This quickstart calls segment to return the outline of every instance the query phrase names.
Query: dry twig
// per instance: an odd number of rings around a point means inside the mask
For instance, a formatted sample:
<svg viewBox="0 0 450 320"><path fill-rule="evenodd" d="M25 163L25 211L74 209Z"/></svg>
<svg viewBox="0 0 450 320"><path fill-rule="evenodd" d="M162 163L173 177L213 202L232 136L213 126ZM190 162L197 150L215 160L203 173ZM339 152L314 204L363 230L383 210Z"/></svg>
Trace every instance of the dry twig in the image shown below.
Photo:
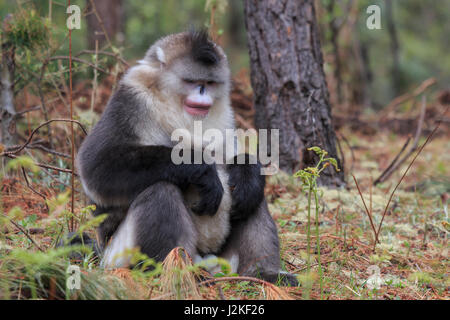
<svg viewBox="0 0 450 320"><path fill-rule="evenodd" d="M379 177L375 180L374 185L376 185L385 181L399 168L402 163L406 161L413 152L416 151L422 131L422 129L425 117L426 105L426 99L423 95L422 102L422 106L414 141L412 146L409 150L404 157L399 160L400 156L404 151L409 143L410 139L409 136L407 140L399 153L390 164Z"/></svg>
<svg viewBox="0 0 450 320"><path fill-rule="evenodd" d="M85 60L80 58L72 57L71 59L74 61L85 64L91 67L92 68L107 74L109 74L109 72ZM70 60L70 56L54 56L47 59L50 61L54 60L58 60L63 59Z"/></svg>
<svg viewBox="0 0 450 320"><path fill-rule="evenodd" d="M84 54L96 54L109 56L113 57L123 64L125 66L128 68L130 65L127 61L118 55L114 53L105 51L99 50L97 52L94 50L81 50L76 56L76 57L80 56Z"/></svg>
<svg viewBox="0 0 450 320"><path fill-rule="evenodd" d="M0 153L0 156L7 156L19 153L21 151L30 144L31 141L35 133L41 128L53 122L69 122L78 124L85 134L87 135L87 132L83 125L78 121L77 120L65 119L52 119L47 121L46 121L34 129L29 136L24 144L22 144L19 148L9 151L7 150L2 153Z"/></svg>
<svg viewBox="0 0 450 320"><path fill-rule="evenodd" d="M375 245L378 241L379 242L376 229L375 228L372 217L371 212L367 207L363 196L357 181L354 175L352 173L352 176L354 180L358 191L364 205L365 210L368 216L372 229L374 233L375 241Z"/></svg>
<svg viewBox="0 0 450 320"><path fill-rule="evenodd" d="M44 252L44 250L39 246L25 229L14 221L9 217L6 215L2 213L1 214L1 215L8 219L12 224L26 236L39 251Z"/></svg>
<svg viewBox="0 0 450 320"><path fill-rule="evenodd" d="M431 139L432 137L438 129L439 128L442 121L440 120L434 129L429 135L424 143L417 152L413 159L410 163L400 179L395 187L392 192L390 196L382 216L377 232L377 238L378 238L382 225L383 222L391 201L395 192L401 183L418 156ZM447 112L449 108L448 106L440 118L442 119ZM375 249L376 243L376 242L375 242L374 247Z"/></svg>
<svg viewBox="0 0 450 320"><path fill-rule="evenodd" d="M68 173L72 173L72 170L70 169L65 169L53 166L40 163L34 162L35 165L39 167L48 169L60 172ZM5 156L9 158L15 159L19 157L15 155L8 153L2 153L1 156ZM77 176L76 172L75 175L76 176Z"/></svg>

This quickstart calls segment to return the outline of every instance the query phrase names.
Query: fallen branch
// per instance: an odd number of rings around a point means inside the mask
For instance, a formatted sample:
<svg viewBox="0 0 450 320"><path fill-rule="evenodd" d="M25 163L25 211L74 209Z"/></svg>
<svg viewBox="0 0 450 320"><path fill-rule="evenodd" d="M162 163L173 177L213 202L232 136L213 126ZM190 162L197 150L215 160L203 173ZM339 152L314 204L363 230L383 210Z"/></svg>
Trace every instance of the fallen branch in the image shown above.
<svg viewBox="0 0 450 320"><path fill-rule="evenodd" d="M396 98L389 103L387 107L383 110L383 114L385 114L381 117L381 121L382 121L387 118L389 113L391 112L394 107L418 96L421 94L428 88L436 83L436 79L434 78L430 78L425 80L411 93L409 92Z"/></svg>
<svg viewBox="0 0 450 320"><path fill-rule="evenodd" d="M404 151L409 143L411 137L409 137L399 153L390 164L379 177L375 180L374 185L376 185L385 181L406 161L413 152L417 150L418 145L420 138L425 117L426 105L426 99L423 95L422 102L422 106L419 118L413 145L405 155L404 157L399 160L400 156Z"/></svg>
<svg viewBox="0 0 450 320"><path fill-rule="evenodd" d="M372 217L371 212L367 207L363 196L357 181L354 175L352 173L352 176L354 180L358 191L364 205L365 210L369 219L372 229L374 233L375 240L375 244L379 242L376 229L375 228Z"/></svg>
<svg viewBox="0 0 450 320"><path fill-rule="evenodd" d="M397 163L398 160L403 153L405 151L411 140L411 135L409 135L401 150L400 151L393 160L383 172L375 181L373 184L376 185L386 180L388 178L384 176L386 176L388 172L392 172L391 173L394 171L391 171L393 166Z"/></svg>
<svg viewBox="0 0 450 320"><path fill-rule="evenodd" d="M1 215L8 219L12 224L26 236L39 251L44 252L44 250L39 246L25 229L14 221L8 216L2 213L1 214Z"/></svg>
<svg viewBox="0 0 450 320"><path fill-rule="evenodd" d="M442 122L440 119L438 123L432 132L429 135L424 143L417 152L413 159L410 163L400 179L395 187L392 192L390 196L382 216L377 232L377 237L378 239L380 233L383 222L386 214L395 192L401 183L418 156L431 139L440 126ZM447 112L449 108L448 106L440 118L442 119ZM375 241L374 248L375 250L376 243Z"/></svg>

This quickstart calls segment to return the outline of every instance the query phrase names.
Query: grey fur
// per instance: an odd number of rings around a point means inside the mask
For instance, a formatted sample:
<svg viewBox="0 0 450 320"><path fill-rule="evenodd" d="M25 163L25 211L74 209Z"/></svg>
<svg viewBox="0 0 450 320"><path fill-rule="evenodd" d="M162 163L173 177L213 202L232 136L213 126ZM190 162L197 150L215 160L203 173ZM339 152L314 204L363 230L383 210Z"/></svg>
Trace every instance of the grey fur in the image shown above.
<svg viewBox="0 0 450 320"><path fill-rule="evenodd" d="M239 259L238 274L247 276L260 277L266 280L274 283L278 281L286 285L297 285L297 281L294 275L280 272L281 268L280 262L279 241L276 226L269 212L265 198L255 214L245 221L237 223L232 226L232 232L223 251L220 255L228 259L237 254Z"/></svg>

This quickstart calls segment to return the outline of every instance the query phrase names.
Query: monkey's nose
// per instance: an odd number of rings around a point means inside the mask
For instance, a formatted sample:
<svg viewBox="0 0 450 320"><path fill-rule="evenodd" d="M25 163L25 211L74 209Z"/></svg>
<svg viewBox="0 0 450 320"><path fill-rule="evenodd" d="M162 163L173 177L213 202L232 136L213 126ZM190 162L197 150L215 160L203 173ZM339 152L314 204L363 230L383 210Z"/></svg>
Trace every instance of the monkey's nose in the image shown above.
<svg viewBox="0 0 450 320"><path fill-rule="evenodd" d="M199 92L202 96L205 92L205 86L204 85L200 85Z"/></svg>

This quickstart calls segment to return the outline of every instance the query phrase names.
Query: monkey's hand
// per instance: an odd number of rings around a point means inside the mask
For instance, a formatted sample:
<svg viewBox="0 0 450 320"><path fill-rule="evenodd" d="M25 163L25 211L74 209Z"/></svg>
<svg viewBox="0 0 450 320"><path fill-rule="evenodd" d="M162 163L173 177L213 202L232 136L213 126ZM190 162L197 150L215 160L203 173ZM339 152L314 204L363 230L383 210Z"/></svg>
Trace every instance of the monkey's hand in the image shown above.
<svg viewBox="0 0 450 320"><path fill-rule="evenodd" d="M201 199L198 205L192 208L193 212L198 215L206 215L213 216L217 212L222 199L223 194L224 190L221 182L218 176L215 164L209 165L203 164L199 166L204 170L197 170L196 174L192 177L190 183L194 184L198 188ZM193 166L197 166L194 163Z"/></svg>
<svg viewBox="0 0 450 320"><path fill-rule="evenodd" d="M236 220L243 219L254 213L264 199L265 176L261 174L261 165L258 161L256 164L250 164L250 159L255 160L252 155L245 154L245 164L237 164L237 157L236 155L232 164L227 165L227 170L229 174L229 185L232 191L231 193L232 197L231 219Z"/></svg>

